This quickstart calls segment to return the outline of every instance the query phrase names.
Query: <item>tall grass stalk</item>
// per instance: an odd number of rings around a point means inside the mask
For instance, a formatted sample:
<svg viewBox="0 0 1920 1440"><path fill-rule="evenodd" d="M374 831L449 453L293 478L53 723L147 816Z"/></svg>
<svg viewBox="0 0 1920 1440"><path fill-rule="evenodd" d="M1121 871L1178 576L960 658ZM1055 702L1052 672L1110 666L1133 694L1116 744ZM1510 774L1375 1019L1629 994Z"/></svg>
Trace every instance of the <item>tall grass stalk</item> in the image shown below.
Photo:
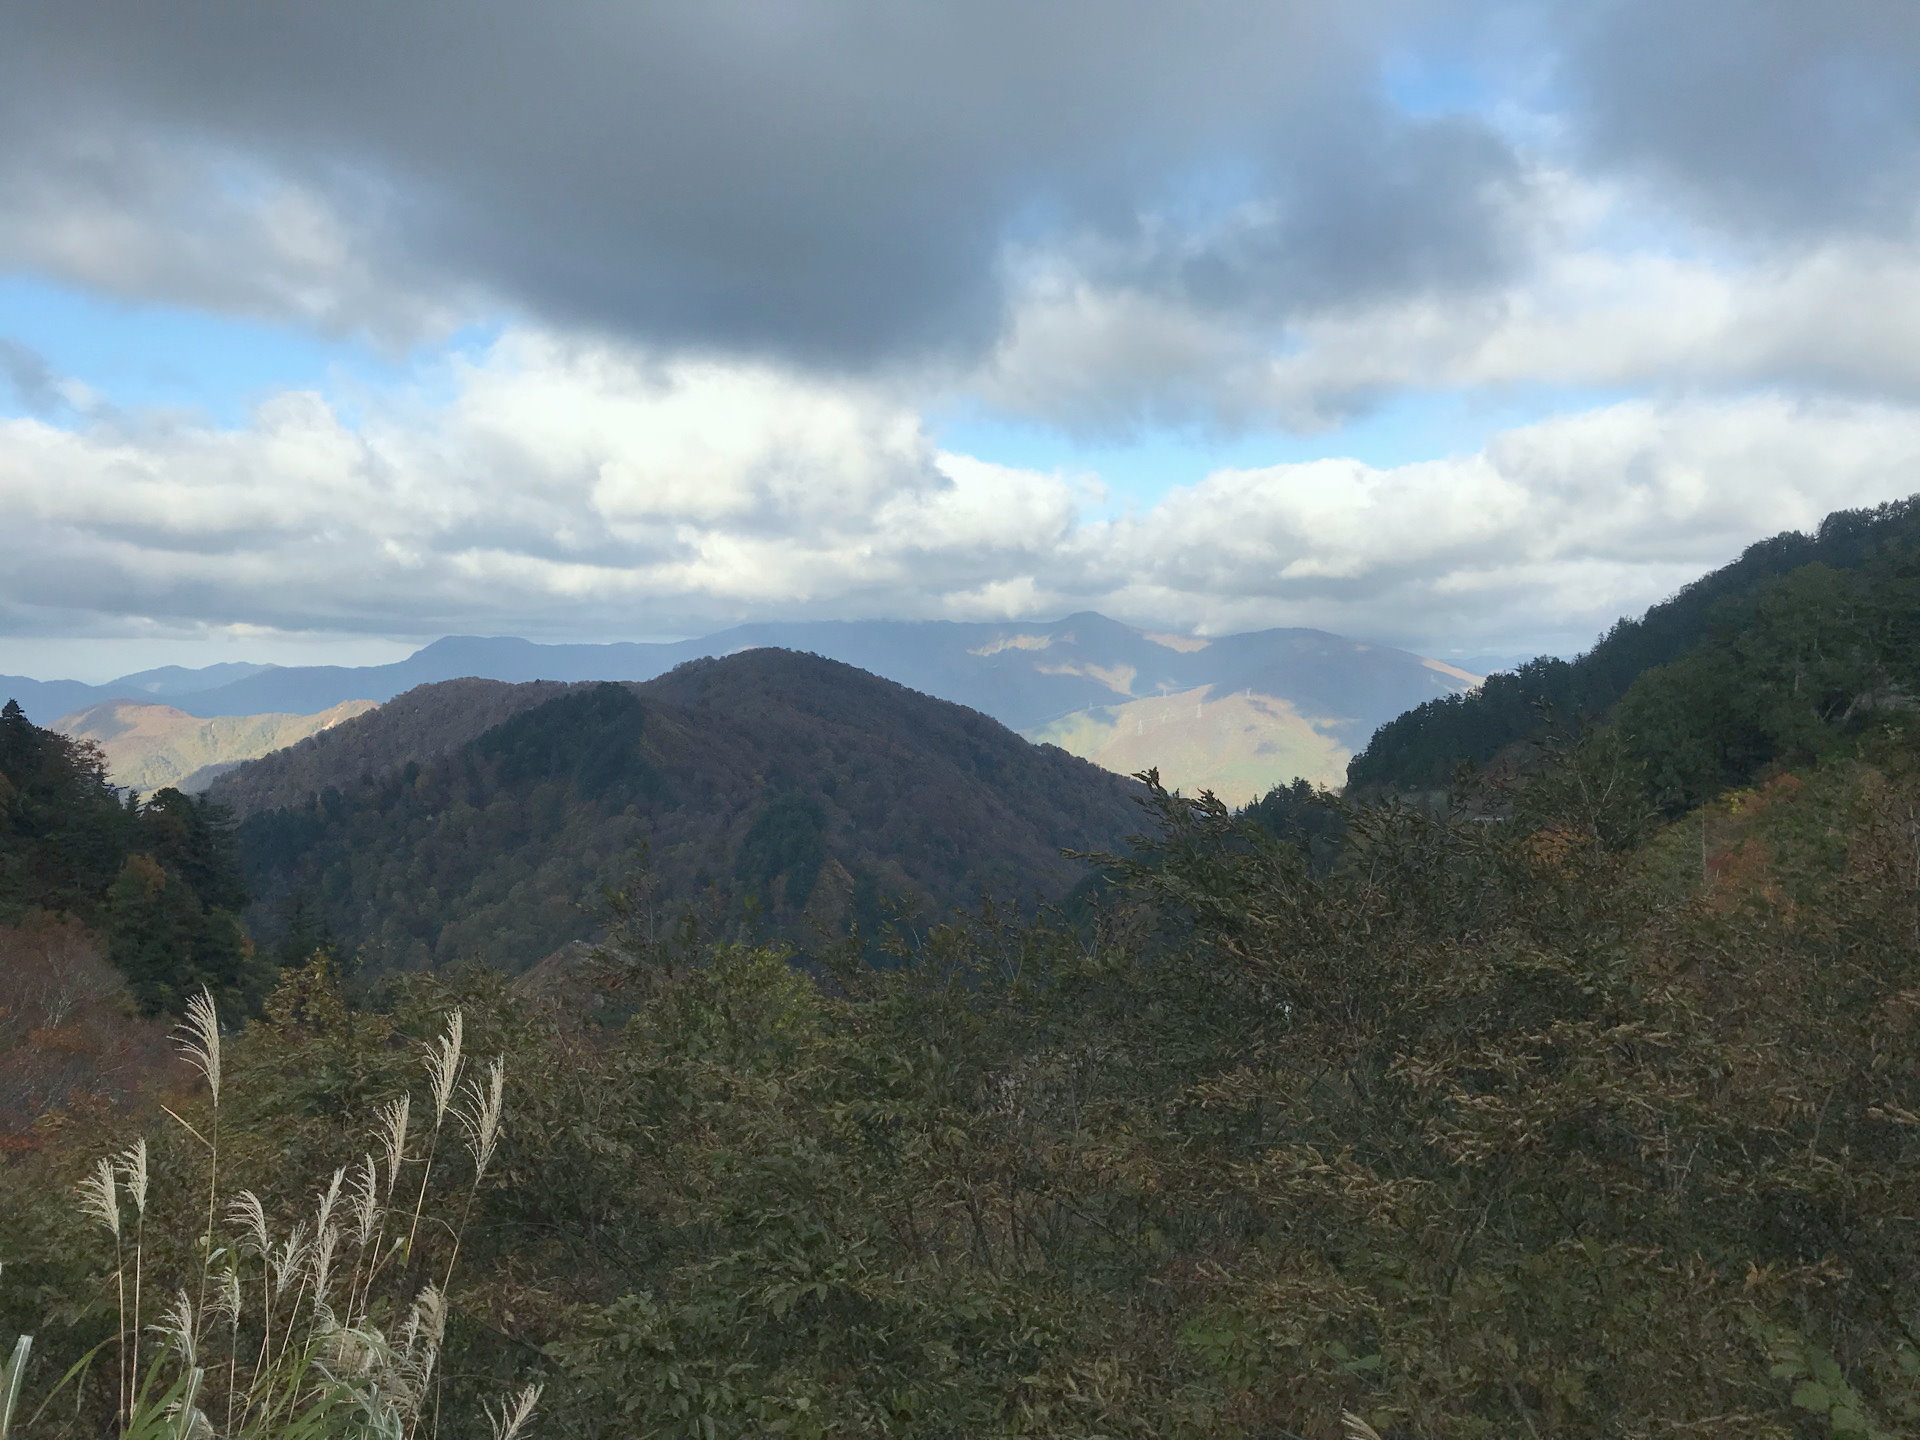
<svg viewBox="0 0 1920 1440"><path fill-rule="evenodd" d="M220 1031L216 1006L209 989L203 987L202 992L188 1000L179 1047L187 1060L203 1073L209 1088L211 1115L207 1145L209 1157L205 1235L196 1314L204 1314L207 1288L211 1275L212 1255L218 1208L218 1189L221 1093L223 1069Z"/></svg>
<svg viewBox="0 0 1920 1440"><path fill-rule="evenodd" d="M453 1099L462 1063L464 1024L462 1011L456 1007L450 1014L447 1029L438 1045L429 1052L427 1064L434 1111L433 1126L405 1246L405 1254L409 1268L413 1266L415 1245L437 1152L438 1141L448 1109Z"/></svg>
<svg viewBox="0 0 1920 1440"><path fill-rule="evenodd" d="M387 1102L376 1113L371 1144L357 1163L334 1170L305 1213L277 1222L273 1207L252 1189L220 1201L220 1031L210 995L190 1005L181 1049L207 1079L213 1113L204 1133L175 1116L207 1152L210 1195L205 1232L176 1247L152 1245L165 1231L149 1235L150 1154L143 1139L97 1164L80 1186L80 1208L112 1235L117 1312L117 1368L112 1421L100 1429L123 1440L409 1440L437 1432L440 1366L450 1287L468 1222L499 1143L506 1071L497 1059L462 1086L464 1030L457 1010L427 1057L433 1124L416 1133L407 1096ZM475 1165L464 1193L432 1189L438 1138L452 1114ZM533 1414L539 1389L529 1387L485 1414L497 1440L517 1440ZM8 1437L32 1340L23 1337L0 1376L0 1440ZM410 1280L430 1259L415 1249L444 1232L449 1255L437 1281L415 1288ZM169 1298L151 1326L144 1321L143 1296L160 1284ZM407 1165L419 1165L422 1183L402 1201L398 1194ZM383 1280L387 1260L406 1258ZM458 1203L458 1223L444 1220ZM156 1342L141 1350L147 1330Z"/></svg>
<svg viewBox="0 0 1920 1440"><path fill-rule="evenodd" d="M116 1171L112 1160L103 1157L78 1188L82 1212L94 1218L111 1233L114 1242L115 1262L113 1277L117 1293L117 1333L116 1342L117 1394L116 1419L124 1419L128 1414L131 1379L127 1341L128 1321L123 1232Z"/></svg>

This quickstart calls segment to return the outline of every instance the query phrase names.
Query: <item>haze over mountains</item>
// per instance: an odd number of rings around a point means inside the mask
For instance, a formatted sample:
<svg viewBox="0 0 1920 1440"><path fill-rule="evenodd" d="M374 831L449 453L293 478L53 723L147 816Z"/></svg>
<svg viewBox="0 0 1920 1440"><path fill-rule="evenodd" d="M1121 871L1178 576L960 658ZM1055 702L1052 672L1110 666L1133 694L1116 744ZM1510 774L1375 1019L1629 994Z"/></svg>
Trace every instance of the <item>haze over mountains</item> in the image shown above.
<svg viewBox="0 0 1920 1440"><path fill-rule="evenodd" d="M850 664L938 698L973 707L1033 739L1052 742L1122 773L1157 765L1171 784L1243 802L1295 776L1337 785L1350 755L1385 721L1426 700L1469 690L1479 677L1442 662L1309 629L1278 629L1209 638L1144 631L1090 612L1036 624L868 621L754 624L676 643L550 644L503 637L448 637L395 664L367 667L211 667L205 671L152 670L97 686L0 676L0 683L39 724L107 700L161 701L192 716L313 715L348 701L383 702L418 685L471 676L513 682L653 679L685 661L768 647L810 652Z"/></svg>

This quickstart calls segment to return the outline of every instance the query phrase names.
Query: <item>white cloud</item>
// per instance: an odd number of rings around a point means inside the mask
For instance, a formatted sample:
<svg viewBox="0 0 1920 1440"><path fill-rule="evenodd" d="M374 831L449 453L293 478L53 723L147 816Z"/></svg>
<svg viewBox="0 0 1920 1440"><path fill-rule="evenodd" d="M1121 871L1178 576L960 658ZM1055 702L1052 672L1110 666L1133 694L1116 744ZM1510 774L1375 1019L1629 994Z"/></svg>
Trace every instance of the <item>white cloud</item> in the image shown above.
<svg viewBox="0 0 1920 1440"><path fill-rule="evenodd" d="M112 616L185 629L251 624L296 630L423 636L464 630L659 638L760 615L1013 617L1096 607L1126 618L1217 631L1299 623L1441 651L1570 648L1770 533L1920 489L1920 409L1882 402L1800 401L1780 395L1623 404L1561 416L1498 435L1478 454L1384 469L1342 459L1218 472L1117 520L1089 518L1100 496L1080 481L936 450L915 413L894 394L758 366L677 360L525 331L456 369L452 398L438 408L383 412L354 429L317 393L282 393L237 429L107 416L65 427L26 418L0 423L0 608L18 633L53 615L73 633L112 631Z"/></svg>
<svg viewBox="0 0 1920 1440"><path fill-rule="evenodd" d="M1084 573L1125 574L1120 607L1222 631L1275 623L1310 624L1437 649L1582 646L1617 616L1637 611L1769 534L1812 526L1833 509L1870 505L1920 490L1920 410L1870 403L1804 402L1766 394L1728 402L1628 403L1555 418L1498 435L1479 455L1380 469L1340 460L1221 472L1173 493L1142 515L1084 528L1075 545Z"/></svg>
<svg viewBox="0 0 1920 1440"><path fill-rule="evenodd" d="M261 406L245 429L222 430L165 418L110 418L72 429L28 419L0 422L0 547L12 606L164 617L179 623L257 623L416 634L480 626L659 632L724 622L768 605L795 612L888 606L907 596L919 611L940 614L946 586L967 590L1039 563L1068 533L1078 496L1069 480L937 453L914 413L880 392L816 382L764 367L655 358L602 345L521 332L456 371L456 396L439 410L383 414L351 429L318 393L285 392Z"/></svg>

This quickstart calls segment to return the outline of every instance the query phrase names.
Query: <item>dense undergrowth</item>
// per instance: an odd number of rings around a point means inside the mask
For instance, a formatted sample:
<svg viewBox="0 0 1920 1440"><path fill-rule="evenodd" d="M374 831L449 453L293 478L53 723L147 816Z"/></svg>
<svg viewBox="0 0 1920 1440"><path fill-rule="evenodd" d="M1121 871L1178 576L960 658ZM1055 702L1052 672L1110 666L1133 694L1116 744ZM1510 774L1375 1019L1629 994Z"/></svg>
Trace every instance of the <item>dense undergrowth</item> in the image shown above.
<svg viewBox="0 0 1920 1440"><path fill-rule="evenodd" d="M1902 1436L1920 1419L1920 750L1899 726L1875 722L1846 753L1662 822L1632 752L1602 733L1540 764L1498 808L1351 808L1300 793L1254 817L1157 793L1157 836L1112 877L1090 927L994 917L895 938L889 967L826 955L803 971L778 950L664 937L635 913L594 981L598 1006L546 1007L486 970L393 977L351 1005L325 957L288 974L260 1019L226 1039L219 1190L257 1193L270 1236L307 1223L336 1169L358 1165L384 1107L419 1087L457 1009L469 1054L503 1057L505 1123L485 1177L454 1142L434 1162L454 1204L420 1229L376 1327L402 1323L419 1285L451 1273L433 1396L405 1433L488 1435L484 1404L540 1383L538 1436L1337 1436L1349 1408L1387 1437ZM31 1434L100 1435L117 1405L115 1247L72 1188L133 1140L124 1117L66 1116L52 1140L0 1169L0 1336L36 1335L23 1405L93 1355ZM184 1284L247 1231L207 1212L204 1085L151 1123L150 1294ZM394 1182L403 1196L429 1190L417 1147ZM326 1434L382 1434L342 1411Z"/></svg>

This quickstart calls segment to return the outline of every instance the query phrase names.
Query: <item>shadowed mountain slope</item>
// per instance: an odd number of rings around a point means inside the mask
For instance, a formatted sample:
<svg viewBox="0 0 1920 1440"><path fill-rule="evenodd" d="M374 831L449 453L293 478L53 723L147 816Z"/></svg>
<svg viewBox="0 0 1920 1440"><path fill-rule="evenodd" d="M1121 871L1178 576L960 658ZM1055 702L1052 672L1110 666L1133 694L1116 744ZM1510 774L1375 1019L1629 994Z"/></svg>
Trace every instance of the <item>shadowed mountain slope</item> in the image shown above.
<svg viewBox="0 0 1920 1440"><path fill-rule="evenodd" d="M798 939L854 921L871 934L896 905L934 917L992 894L1019 904L1062 896L1086 871L1061 849L1118 847L1137 825L1136 786L1055 748L1032 745L991 719L815 655L764 649L687 665L650 683L491 687L479 680L426 688L221 779L212 793L245 813L239 840L256 904L256 926L268 932L297 902L377 965L428 965L475 957L516 971L600 926L590 899L633 878L644 848L652 902L668 912L708 897L723 908L753 896L769 929ZM476 703L510 713L475 733ZM435 718L459 715L468 733L452 736Z"/></svg>

